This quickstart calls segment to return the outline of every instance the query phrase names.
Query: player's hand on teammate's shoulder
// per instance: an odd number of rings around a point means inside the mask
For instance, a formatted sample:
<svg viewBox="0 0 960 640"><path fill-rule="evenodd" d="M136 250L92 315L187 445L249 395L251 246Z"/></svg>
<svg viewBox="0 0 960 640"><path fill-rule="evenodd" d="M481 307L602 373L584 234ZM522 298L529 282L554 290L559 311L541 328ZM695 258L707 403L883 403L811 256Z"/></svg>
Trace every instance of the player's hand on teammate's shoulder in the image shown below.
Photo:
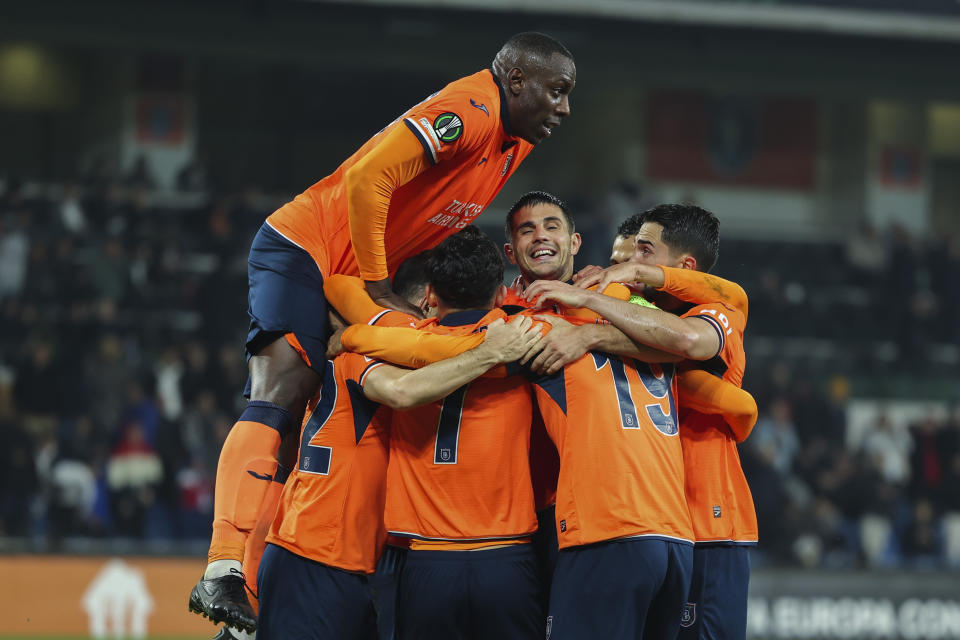
<svg viewBox="0 0 960 640"><path fill-rule="evenodd" d="M560 281L539 280L534 282L525 290L525 298L532 303L535 299L537 308L544 308L551 302L559 303L570 308L577 308L586 306L590 292Z"/></svg>
<svg viewBox="0 0 960 640"><path fill-rule="evenodd" d="M526 316L517 316L509 322L499 319L493 322L487 326L484 342L478 348L483 348L495 356L498 362L505 363L517 361L522 357L542 339L541 324Z"/></svg>
<svg viewBox="0 0 960 640"><path fill-rule="evenodd" d="M583 330L557 316L534 316L534 319L546 321L551 325L552 329L538 344L521 359L521 364L525 364L530 361L529 367L533 372L543 375L550 375L558 371L568 364L582 357L589 348Z"/></svg>

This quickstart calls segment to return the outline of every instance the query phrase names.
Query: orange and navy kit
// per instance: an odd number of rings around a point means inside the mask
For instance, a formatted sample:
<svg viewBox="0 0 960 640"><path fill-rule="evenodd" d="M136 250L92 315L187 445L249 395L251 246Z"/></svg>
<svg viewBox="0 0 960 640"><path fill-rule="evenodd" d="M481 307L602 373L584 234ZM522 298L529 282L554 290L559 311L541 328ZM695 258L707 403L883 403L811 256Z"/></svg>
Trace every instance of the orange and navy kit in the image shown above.
<svg viewBox="0 0 960 640"><path fill-rule="evenodd" d="M680 419L686 479L686 494L694 529L695 540L699 543L725 542L755 544L758 538L758 528L752 496L740 464L737 443L745 439L749 432L734 433L721 416L705 414L685 409L681 398ZM664 268L665 284L661 289L690 302L706 302L689 309L682 317L696 317L710 323L717 332L721 346L715 358L699 365L737 387L741 386L745 368L743 337L746 323L747 299L739 285L714 276L684 269Z"/></svg>
<svg viewBox="0 0 960 640"><path fill-rule="evenodd" d="M704 637L729 640L745 637L747 626L747 601L750 572L749 548L757 543L758 531L753 499L740 464L737 443L747 437L751 431L719 416L681 408L681 433L686 473L686 495L693 522L696 539L691 584L683 612L679 636L680 640L699 640ZM748 309L747 295L739 285L708 274L663 267L665 278L663 290L695 305L683 317L697 317L709 323L717 332L721 345L716 358L696 364L737 387L741 386L745 365L743 339Z"/></svg>
<svg viewBox="0 0 960 640"><path fill-rule="evenodd" d="M560 470L556 514L560 548L636 536L654 536L691 543L693 531L683 494L683 464L676 403L676 391L673 364L651 365L604 353L591 352L554 375L536 379L534 386L546 427L560 454Z"/></svg>
<svg viewBox="0 0 960 640"><path fill-rule="evenodd" d="M389 443L389 409L366 399L361 390L365 374L380 364L360 355L347 353L327 362L322 386L310 402L302 425L296 468L292 471L281 493L278 511L270 531L258 575L260 603L257 632L267 637L308 637L319 630L331 637L375 637L376 615L367 576L373 573L386 539L383 514Z"/></svg>
<svg viewBox="0 0 960 640"><path fill-rule="evenodd" d="M385 498L385 480L387 467L390 409L366 399L362 392L364 375L380 364L358 354L346 353L328 362L321 389L310 402L301 431L297 466L291 473L282 492L277 515L266 542L282 546L301 556L349 571L372 573L386 536L382 515Z"/></svg>
<svg viewBox="0 0 960 640"><path fill-rule="evenodd" d="M474 221L489 204L533 148L531 144L511 135L498 83L490 70L484 70L456 81L415 106L368 141L333 172L270 216L266 222L290 241L307 251L315 260L323 275L339 274L360 275L369 280L383 279L408 257L433 246ZM359 236L357 228L351 231L348 172L362 173L383 154L384 166L426 164L422 166L396 168L393 182L383 186L389 197L379 200L373 228L383 230L382 242L372 235Z"/></svg>
<svg viewBox="0 0 960 640"><path fill-rule="evenodd" d="M531 389L521 378L478 378L438 402L394 414L390 442L390 460L387 481L386 525L391 534L413 538L411 549L423 548L419 540L477 543L522 539L535 532L536 522L529 463L530 429L533 412ZM436 334L456 336L476 334L489 323L506 316L501 310L486 313L470 311L451 313L441 320L429 319L418 324L419 330ZM462 545L428 544L429 548L466 548ZM409 345L415 349L415 332L407 332L411 339Z"/></svg>

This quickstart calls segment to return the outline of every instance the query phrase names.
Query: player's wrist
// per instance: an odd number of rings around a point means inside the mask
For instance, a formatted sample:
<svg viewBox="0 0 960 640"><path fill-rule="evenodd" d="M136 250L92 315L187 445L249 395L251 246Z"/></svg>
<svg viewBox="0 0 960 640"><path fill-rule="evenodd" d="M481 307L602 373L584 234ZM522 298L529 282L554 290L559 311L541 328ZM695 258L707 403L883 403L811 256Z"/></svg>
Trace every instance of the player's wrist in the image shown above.
<svg viewBox="0 0 960 640"><path fill-rule="evenodd" d="M482 366L488 369L511 360L508 355L506 349L492 343L485 341L472 350L473 354L478 366Z"/></svg>

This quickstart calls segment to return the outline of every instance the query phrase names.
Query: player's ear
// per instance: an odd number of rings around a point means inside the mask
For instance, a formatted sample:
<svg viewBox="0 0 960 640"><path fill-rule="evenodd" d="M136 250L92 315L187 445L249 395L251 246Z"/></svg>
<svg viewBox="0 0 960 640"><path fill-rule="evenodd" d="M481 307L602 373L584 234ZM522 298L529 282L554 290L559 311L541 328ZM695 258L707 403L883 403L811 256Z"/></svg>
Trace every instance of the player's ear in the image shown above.
<svg viewBox="0 0 960 640"><path fill-rule="evenodd" d="M427 305L431 308L436 308L438 305L438 299L433 288L431 284L427 284L425 290L424 295Z"/></svg>
<svg viewBox="0 0 960 640"><path fill-rule="evenodd" d="M503 247L505 255L510 263L515 265L517 264L512 244L506 242Z"/></svg>
<svg viewBox="0 0 960 640"><path fill-rule="evenodd" d="M508 291L504 285L500 285L497 290L494 300L494 307L500 307L503 303L506 298Z"/></svg>
<svg viewBox="0 0 960 640"><path fill-rule="evenodd" d="M696 258L689 254L684 254L681 258L678 265L680 268L693 270L697 270L697 262Z"/></svg>
<svg viewBox="0 0 960 640"><path fill-rule="evenodd" d="M519 95L521 92L526 79L523 70L515 66L508 71L506 79L507 85L511 93L515 96Z"/></svg>
<svg viewBox="0 0 960 640"><path fill-rule="evenodd" d="M582 237L578 232L574 232L571 237L571 255L577 255L580 248L582 244Z"/></svg>

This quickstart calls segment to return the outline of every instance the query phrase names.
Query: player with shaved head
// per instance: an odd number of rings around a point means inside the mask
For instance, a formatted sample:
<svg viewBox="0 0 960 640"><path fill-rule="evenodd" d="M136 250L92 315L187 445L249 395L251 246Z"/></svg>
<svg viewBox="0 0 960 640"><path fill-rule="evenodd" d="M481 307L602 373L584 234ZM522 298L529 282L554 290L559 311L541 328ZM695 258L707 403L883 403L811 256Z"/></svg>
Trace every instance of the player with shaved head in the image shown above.
<svg viewBox="0 0 960 640"><path fill-rule="evenodd" d="M243 560L246 540L262 515L275 509L278 492L270 485L285 475L276 458L282 441L294 442L305 407L324 377L328 324L323 281L336 273L361 276L371 297L380 305L420 315L420 310L390 290L390 276L404 259L433 246L475 221L537 144L549 136L571 112L569 96L576 82L576 67L571 53L551 36L530 32L512 36L496 55L492 67L454 81L376 133L334 171L268 217L253 240L248 262L250 330L246 342L250 373L249 404L225 441L218 464L212 537L206 572L190 595L190 610L246 630L255 630L256 621L244 587ZM289 446L290 458L282 461L288 466L296 459L296 446Z"/></svg>

